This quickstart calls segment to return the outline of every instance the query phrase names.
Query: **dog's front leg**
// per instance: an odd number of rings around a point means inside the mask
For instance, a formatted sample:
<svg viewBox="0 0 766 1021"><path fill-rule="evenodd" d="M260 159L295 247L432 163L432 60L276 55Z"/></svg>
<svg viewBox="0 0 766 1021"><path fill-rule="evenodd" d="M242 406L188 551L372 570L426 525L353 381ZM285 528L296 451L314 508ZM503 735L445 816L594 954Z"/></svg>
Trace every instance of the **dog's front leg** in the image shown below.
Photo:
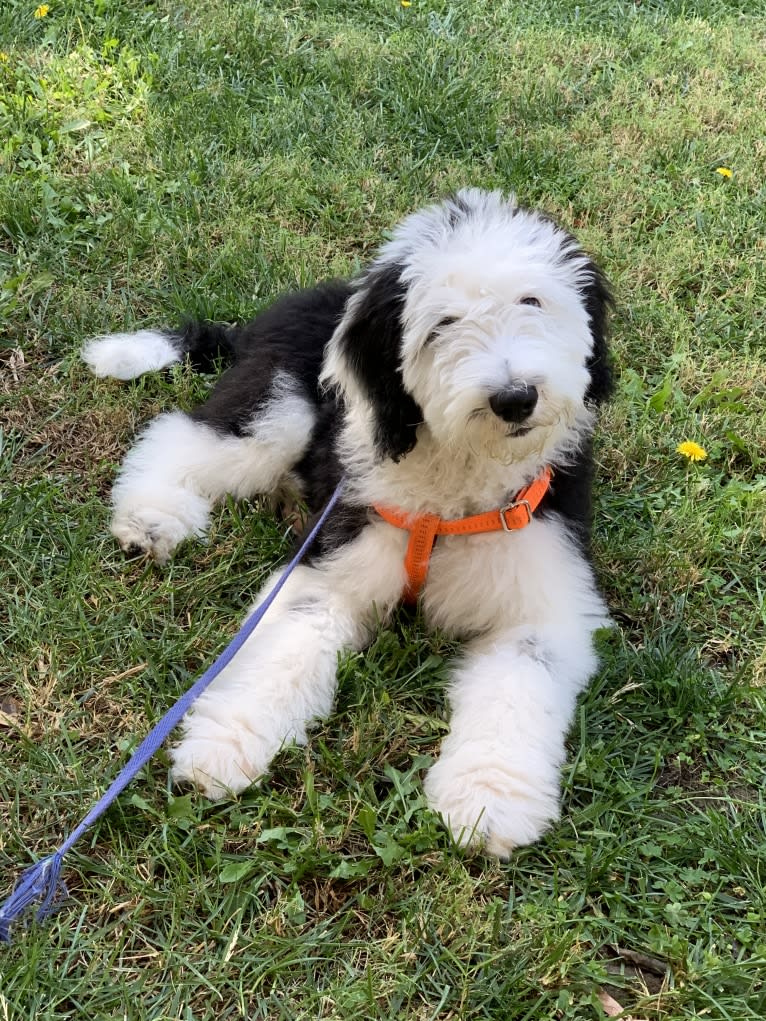
<svg viewBox="0 0 766 1021"><path fill-rule="evenodd" d="M401 536L381 523L369 524L356 539L311 566L300 566L293 573L253 635L195 705L184 721L182 741L171 751L174 781L191 781L213 800L244 789L266 772L274 755L288 742L305 743L310 724L329 715L334 699L338 655L346 650L363 648L378 620L385 619L398 600L404 583ZM256 604L260 603L277 578L273 578Z"/></svg>
<svg viewBox="0 0 766 1021"><path fill-rule="evenodd" d="M564 742L577 694L597 665L588 634L570 635L570 643L562 642L562 635L535 635L525 628L525 635L518 632L485 637L470 644L452 680L451 697L452 710L451 729L443 743L440 758L427 775L425 787L430 805L442 815L456 839L463 844L484 846L489 853L505 858L517 847L534 842L559 815L559 772L565 755Z"/></svg>

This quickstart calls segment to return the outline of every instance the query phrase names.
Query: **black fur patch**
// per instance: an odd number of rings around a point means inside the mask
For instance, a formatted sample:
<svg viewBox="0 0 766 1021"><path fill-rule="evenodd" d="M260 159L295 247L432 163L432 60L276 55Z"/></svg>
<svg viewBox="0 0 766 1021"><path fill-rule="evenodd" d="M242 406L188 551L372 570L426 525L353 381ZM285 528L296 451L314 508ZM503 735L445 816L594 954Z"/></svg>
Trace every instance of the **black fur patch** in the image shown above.
<svg viewBox="0 0 766 1021"><path fill-rule="evenodd" d="M594 465L592 449L592 442L589 437L583 444L573 461L565 465L552 465L554 474L551 486L540 505L538 514L543 517L548 513L552 512L564 519L572 534L585 554L589 553L592 527L592 486L594 474Z"/></svg>
<svg viewBox="0 0 766 1021"><path fill-rule="evenodd" d="M372 269L360 284L361 295L353 315L341 338L341 349L348 367L356 377L371 405L375 419L375 441L381 456L398 461L416 445L416 428L423 420L422 410L404 387L400 365L402 333L402 317L406 288L401 279L401 266L391 265Z"/></svg>
<svg viewBox="0 0 766 1021"><path fill-rule="evenodd" d="M591 378L585 397L587 403L601 404L611 396L613 388L613 374L607 346L607 327L609 311L614 303L606 279L598 267L592 261L589 266L590 282L583 293L585 307L589 317L594 349L586 364Z"/></svg>
<svg viewBox="0 0 766 1021"><path fill-rule="evenodd" d="M191 412L192 418L210 425L219 432L242 436L259 410L272 395L273 378L279 370L288 373L295 382L297 391L318 409L329 400L319 389L317 380L327 344L342 316L351 288L347 282L332 282L285 296L244 325L224 328L216 324L203 323L187 326L181 337L181 346L197 364L202 349L210 360L217 354L235 362L220 378L206 403Z"/></svg>
<svg viewBox="0 0 766 1021"><path fill-rule="evenodd" d="M217 367L216 363L231 361L235 355L233 341L237 328L224 323L186 321L182 326L181 331L171 338L174 344L187 355L192 366L197 372L212 373Z"/></svg>
<svg viewBox="0 0 766 1021"><path fill-rule="evenodd" d="M468 218L472 212L472 208L464 198L457 193L453 193L446 199L444 204L447 215L447 221L451 230L454 230L460 222Z"/></svg>

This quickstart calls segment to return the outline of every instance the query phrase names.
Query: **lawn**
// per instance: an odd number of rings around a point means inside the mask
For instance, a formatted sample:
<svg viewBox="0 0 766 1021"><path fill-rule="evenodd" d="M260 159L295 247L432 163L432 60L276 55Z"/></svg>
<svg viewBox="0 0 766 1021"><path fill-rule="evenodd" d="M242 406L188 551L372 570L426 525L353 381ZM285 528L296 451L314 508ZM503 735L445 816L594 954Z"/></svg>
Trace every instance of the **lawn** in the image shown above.
<svg viewBox="0 0 766 1021"><path fill-rule="evenodd" d="M403 613L366 654L342 661L337 709L306 749L285 749L265 784L221 805L169 788L166 757L158 756L69 856L65 874L71 896L47 924L16 929L13 945L0 948L0 1019L22 1019L445 1019L598 1019L610 1012L642 1021L762 1019L766 1014L766 699L766 581L766 9L761 1L360 0L140 2L4 0L0 14L0 631L0 897L25 865L52 850L111 780L132 747L227 642L257 588L290 547L283 529L253 506L222 506L207 544L186 543L167 567L124 558L107 532L109 484L136 428L162 409L199 400L212 382L182 369L124 384L91 378L76 355L84 338L103 331L173 323L184 313L224 320L250 316L285 289L356 270L404 213L463 184L499 187L546 209L577 234L611 277L617 302L612 338L619 385L599 431L595 560L616 626L600 635L601 670L579 705L563 776L563 818L541 842L503 863L459 851L424 804L420 780L446 732L444 678L454 647ZM685 440L703 445L708 458L692 463L675 450Z"/></svg>

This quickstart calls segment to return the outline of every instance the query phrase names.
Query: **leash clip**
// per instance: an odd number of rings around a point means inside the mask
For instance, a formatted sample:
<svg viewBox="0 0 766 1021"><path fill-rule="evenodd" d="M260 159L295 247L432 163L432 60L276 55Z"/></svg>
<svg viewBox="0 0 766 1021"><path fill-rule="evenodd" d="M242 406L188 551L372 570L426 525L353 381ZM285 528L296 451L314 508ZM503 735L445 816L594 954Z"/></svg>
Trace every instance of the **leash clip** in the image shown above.
<svg viewBox="0 0 766 1021"><path fill-rule="evenodd" d="M524 507L527 514L527 520L522 527L530 524L533 518L533 513L529 501L524 499L513 502L500 509L500 518L503 530L507 533L518 530L519 526L513 527L508 524L506 517L506 513L510 512L519 507Z"/></svg>

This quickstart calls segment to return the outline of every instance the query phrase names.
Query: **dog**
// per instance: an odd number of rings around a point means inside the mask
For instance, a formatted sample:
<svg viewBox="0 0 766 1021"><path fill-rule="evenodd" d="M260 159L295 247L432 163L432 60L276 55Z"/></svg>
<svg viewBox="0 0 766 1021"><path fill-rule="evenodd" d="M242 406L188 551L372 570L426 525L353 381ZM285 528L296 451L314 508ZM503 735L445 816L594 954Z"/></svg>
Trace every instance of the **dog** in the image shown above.
<svg viewBox="0 0 766 1021"><path fill-rule="evenodd" d="M126 456L114 485L112 531L124 550L145 552L163 563L182 540L205 533L215 501L266 494L302 502L316 515L343 476L343 493L303 564L296 569L252 638L188 713L172 757L174 782L192 782L211 800L241 791L265 775L275 754L288 742L305 743L309 727L332 712L338 655L364 648L406 595L418 601L425 622L465 642L450 676L450 732L423 783L427 799L458 841L502 858L540 837L559 816L560 771L575 700L597 667L592 633L609 619L589 561L593 433L598 406L609 397L612 379L606 339L611 290L600 268L555 221L499 192L468 188L405 218L357 277L286 295L244 326L191 323L176 331L145 330L98 337L86 343L81 356L96 375L126 379L188 359L196 369L212 371L218 357L231 362L205 403L190 412L170 411L152 421Z"/></svg>

